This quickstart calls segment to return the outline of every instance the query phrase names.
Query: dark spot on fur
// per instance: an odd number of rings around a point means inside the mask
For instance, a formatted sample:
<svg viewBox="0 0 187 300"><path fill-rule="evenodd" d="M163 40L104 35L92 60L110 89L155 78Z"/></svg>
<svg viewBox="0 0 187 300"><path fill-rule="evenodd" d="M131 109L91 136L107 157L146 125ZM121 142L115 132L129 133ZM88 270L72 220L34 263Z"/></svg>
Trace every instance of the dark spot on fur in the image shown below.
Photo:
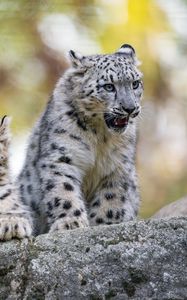
<svg viewBox="0 0 187 300"><path fill-rule="evenodd" d="M134 81L134 77L135 78L133 73L131 72L130 72L133 79Z"/></svg>
<svg viewBox="0 0 187 300"><path fill-rule="evenodd" d="M35 201L32 200L30 204L33 211L37 211L38 213L39 210L37 205Z"/></svg>
<svg viewBox="0 0 187 300"><path fill-rule="evenodd" d="M120 217L120 212L118 210L116 213L115 219L118 220Z"/></svg>
<svg viewBox="0 0 187 300"><path fill-rule="evenodd" d="M56 167L57 166L50 164L52 165L49 165L50 170L51 169L55 169Z"/></svg>
<svg viewBox="0 0 187 300"><path fill-rule="evenodd" d="M35 159L32 163L33 167L36 167L37 161Z"/></svg>
<svg viewBox="0 0 187 300"><path fill-rule="evenodd" d="M7 233L9 231L9 227L7 226L5 226L4 232Z"/></svg>
<svg viewBox="0 0 187 300"><path fill-rule="evenodd" d="M55 185L53 181L52 180L48 180L46 187L46 190L49 191L55 187Z"/></svg>
<svg viewBox="0 0 187 300"><path fill-rule="evenodd" d="M27 187L27 191L30 195L31 194L33 189L32 190L32 185L28 185Z"/></svg>
<svg viewBox="0 0 187 300"><path fill-rule="evenodd" d="M66 113L67 116L73 116L74 115L74 111L72 110L68 111Z"/></svg>
<svg viewBox="0 0 187 300"><path fill-rule="evenodd" d="M58 149L58 145L54 143L52 143L51 146L51 150L57 150Z"/></svg>
<svg viewBox="0 0 187 300"><path fill-rule="evenodd" d="M63 175L73 180L74 181L78 180L73 176L68 174L65 174Z"/></svg>
<svg viewBox="0 0 187 300"><path fill-rule="evenodd" d="M54 133L61 134L66 133L66 130L64 129L56 128L54 132Z"/></svg>
<svg viewBox="0 0 187 300"><path fill-rule="evenodd" d="M123 187L125 191L127 191L129 187L128 183L124 182L126 183L123 183Z"/></svg>
<svg viewBox="0 0 187 300"><path fill-rule="evenodd" d="M61 198L55 197L54 199L54 203L55 207L59 207L60 205Z"/></svg>
<svg viewBox="0 0 187 300"><path fill-rule="evenodd" d="M74 189L74 187L70 184L66 182L64 182L64 188L68 191L73 191Z"/></svg>
<svg viewBox="0 0 187 300"><path fill-rule="evenodd" d="M58 162L63 162L69 164L71 163L71 159L70 158L65 156L61 156L58 160Z"/></svg>
<svg viewBox="0 0 187 300"><path fill-rule="evenodd" d="M77 221L74 221L74 225L77 227L79 227L79 225Z"/></svg>
<svg viewBox="0 0 187 300"><path fill-rule="evenodd" d="M73 139L77 140L78 141L82 140L81 139L81 137L71 134L69 136Z"/></svg>
<svg viewBox="0 0 187 300"><path fill-rule="evenodd" d="M123 155L124 162L129 162L129 157L127 155Z"/></svg>
<svg viewBox="0 0 187 300"><path fill-rule="evenodd" d="M24 191L24 185L22 185L24 184L20 185L20 190L22 194Z"/></svg>
<svg viewBox="0 0 187 300"><path fill-rule="evenodd" d="M106 200L111 200L115 198L113 197L117 196L113 193L106 193L105 196Z"/></svg>
<svg viewBox="0 0 187 300"><path fill-rule="evenodd" d="M95 90L92 90L86 94L86 97L90 96L94 91Z"/></svg>
<svg viewBox="0 0 187 300"><path fill-rule="evenodd" d="M63 205L63 208L68 210L69 209L73 206L72 205L70 201L66 200Z"/></svg>
<svg viewBox="0 0 187 300"><path fill-rule="evenodd" d="M106 217L112 219L113 217L113 212L110 208L107 212L106 216L108 216Z"/></svg>
<svg viewBox="0 0 187 300"><path fill-rule="evenodd" d="M87 128L85 122L83 122L82 119L81 121L79 117L77 120L77 125L82 129L85 131L87 130Z"/></svg>
<svg viewBox="0 0 187 300"><path fill-rule="evenodd" d="M97 224L101 224L104 223L103 219L101 218L97 218L96 221Z"/></svg>
<svg viewBox="0 0 187 300"><path fill-rule="evenodd" d="M100 200L99 199L95 201L92 205L92 207L95 207L100 206Z"/></svg>
<svg viewBox="0 0 187 300"><path fill-rule="evenodd" d="M78 209L74 211L74 216L80 216L81 215L81 211Z"/></svg>
<svg viewBox="0 0 187 300"><path fill-rule="evenodd" d="M48 202L47 204L48 210L52 210L53 208L52 204L50 203L52 202Z"/></svg>
<svg viewBox="0 0 187 300"><path fill-rule="evenodd" d="M94 212L90 214L90 218L94 218L96 216L96 212L95 214Z"/></svg>
<svg viewBox="0 0 187 300"><path fill-rule="evenodd" d="M137 187L136 186L133 182L131 185L131 188L135 191Z"/></svg>
<svg viewBox="0 0 187 300"><path fill-rule="evenodd" d="M49 218L53 218L53 214L51 212L47 211L47 213L46 213Z"/></svg>
<svg viewBox="0 0 187 300"><path fill-rule="evenodd" d="M11 190L10 189L0 197L0 200L2 200L9 196L11 194Z"/></svg>
<svg viewBox="0 0 187 300"><path fill-rule="evenodd" d="M64 153L65 149L64 145L63 147L62 145L61 148L60 146L58 150L62 153Z"/></svg>
<svg viewBox="0 0 187 300"><path fill-rule="evenodd" d="M63 176L63 174L57 171L56 172L55 170L54 175L60 176Z"/></svg>
<svg viewBox="0 0 187 300"><path fill-rule="evenodd" d="M26 177L28 177L28 179L31 175L28 169L26 172Z"/></svg>
<svg viewBox="0 0 187 300"><path fill-rule="evenodd" d="M125 202L126 199L125 196L121 196L121 201L124 202Z"/></svg>
<svg viewBox="0 0 187 300"><path fill-rule="evenodd" d="M66 213L62 213L58 216L60 218L64 218L66 215Z"/></svg>
<svg viewBox="0 0 187 300"><path fill-rule="evenodd" d="M113 188L114 185L113 182L109 182L107 181L102 184L102 188L108 188L106 189Z"/></svg>

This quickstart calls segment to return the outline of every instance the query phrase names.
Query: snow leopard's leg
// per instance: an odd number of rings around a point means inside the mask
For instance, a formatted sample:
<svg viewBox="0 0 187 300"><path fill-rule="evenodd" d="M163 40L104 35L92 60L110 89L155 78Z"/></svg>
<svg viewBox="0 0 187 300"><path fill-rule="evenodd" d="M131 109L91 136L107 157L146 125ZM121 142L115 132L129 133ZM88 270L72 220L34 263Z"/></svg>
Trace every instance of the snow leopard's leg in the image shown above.
<svg viewBox="0 0 187 300"><path fill-rule="evenodd" d="M138 192L136 176L133 169L130 174L114 174L105 178L102 184L98 189L95 194L90 204L89 213L89 217L90 225L109 224L107 225L118 223L125 221L131 220L136 217L139 206L139 196Z"/></svg>
<svg viewBox="0 0 187 300"><path fill-rule="evenodd" d="M0 240L8 240L15 237L18 238L22 238L30 236L32 232L32 225L30 213L26 207L22 204L20 200L18 191L14 185L11 181L9 176L8 157L10 137L9 128L10 118L4 116L0 121Z"/></svg>
<svg viewBox="0 0 187 300"><path fill-rule="evenodd" d="M58 159L54 159L55 155L45 158L39 162L40 176L41 180L42 200L41 198L42 212L47 220L47 227L50 232L67 230L76 228L88 226L88 219L86 210L81 189L81 176L79 168L71 164L71 160L67 156L63 155L58 155Z"/></svg>

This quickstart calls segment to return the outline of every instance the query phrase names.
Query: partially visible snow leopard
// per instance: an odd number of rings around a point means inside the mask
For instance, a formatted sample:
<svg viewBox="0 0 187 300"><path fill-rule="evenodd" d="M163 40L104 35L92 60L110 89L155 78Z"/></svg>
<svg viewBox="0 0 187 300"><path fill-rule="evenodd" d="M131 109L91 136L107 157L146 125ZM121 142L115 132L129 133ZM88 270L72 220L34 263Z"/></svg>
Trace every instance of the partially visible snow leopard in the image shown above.
<svg viewBox="0 0 187 300"><path fill-rule="evenodd" d="M0 121L0 240L8 240L15 237L20 238L27 237L31 235L32 231L32 219L29 207L28 207L21 202L18 188L12 183L9 171L8 159L10 138L9 126L10 120L6 115Z"/></svg>
<svg viewBox="0 0 187 300"><path fill-rule="evenodd" d="M134 50L132 46L125 44L113 54L84 56L71 50L70 57L72 65L59 80L44 112L37 123L31 136L24 167L18 179L22 201L31 208L35 216L35 228L36 234L56 231L60 231L93 225L118 223L133 219L137 214L139 203L139 196L137 184L135 161L137 126L137 117L141 109L140 102L143 90L142 75L138 68L138 61Z"/></svg>

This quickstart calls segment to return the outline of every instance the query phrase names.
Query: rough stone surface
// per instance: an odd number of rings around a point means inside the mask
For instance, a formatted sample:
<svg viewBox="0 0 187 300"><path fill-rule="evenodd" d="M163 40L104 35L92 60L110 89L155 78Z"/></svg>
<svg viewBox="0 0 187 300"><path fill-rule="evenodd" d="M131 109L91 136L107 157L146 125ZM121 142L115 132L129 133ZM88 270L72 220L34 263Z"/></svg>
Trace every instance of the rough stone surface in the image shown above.
<svg viewBox="0 0 187 300"><path fill-rule="evenodd" d="M118 225L104 226L75 230L53 235L45 234L32 239L20 241L16 240L8 242L0 243L0 299L29 299L40 300L45 299L49 300L54 299L81 299L91 300L108 299L120 300L133 299L146 299L169 300L187 299L187 218L166 220L154 220L131 222Z"/></svg>

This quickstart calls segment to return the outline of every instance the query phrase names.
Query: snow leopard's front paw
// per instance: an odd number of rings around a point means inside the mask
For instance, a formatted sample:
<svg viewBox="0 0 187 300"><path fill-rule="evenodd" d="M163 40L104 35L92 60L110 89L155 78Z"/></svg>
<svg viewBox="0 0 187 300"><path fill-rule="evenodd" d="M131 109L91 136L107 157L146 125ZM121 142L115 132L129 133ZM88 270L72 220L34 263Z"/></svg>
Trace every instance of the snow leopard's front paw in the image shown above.
<svg viewBox="0 0 187 300"><path fill-rule="evenodd" d="M56 220L51 227L49 231L50 233L56 231L63 231L70 230L74 229L81 228L89 226L89 222L88 222L87 218L80 218L72 217L68 217L63 219L60 219Z"/></svg>
<svg viewBox="0 0 187 300"><path fill-rule="evenodd" d="M6 215L0 218L0 238L1 242L3 239L4 241L9 240L13 238L17 238L22 239L22 238L31 236L32 232L32 228L28 220L22 217L12 216L8 216Z"/></svg>

